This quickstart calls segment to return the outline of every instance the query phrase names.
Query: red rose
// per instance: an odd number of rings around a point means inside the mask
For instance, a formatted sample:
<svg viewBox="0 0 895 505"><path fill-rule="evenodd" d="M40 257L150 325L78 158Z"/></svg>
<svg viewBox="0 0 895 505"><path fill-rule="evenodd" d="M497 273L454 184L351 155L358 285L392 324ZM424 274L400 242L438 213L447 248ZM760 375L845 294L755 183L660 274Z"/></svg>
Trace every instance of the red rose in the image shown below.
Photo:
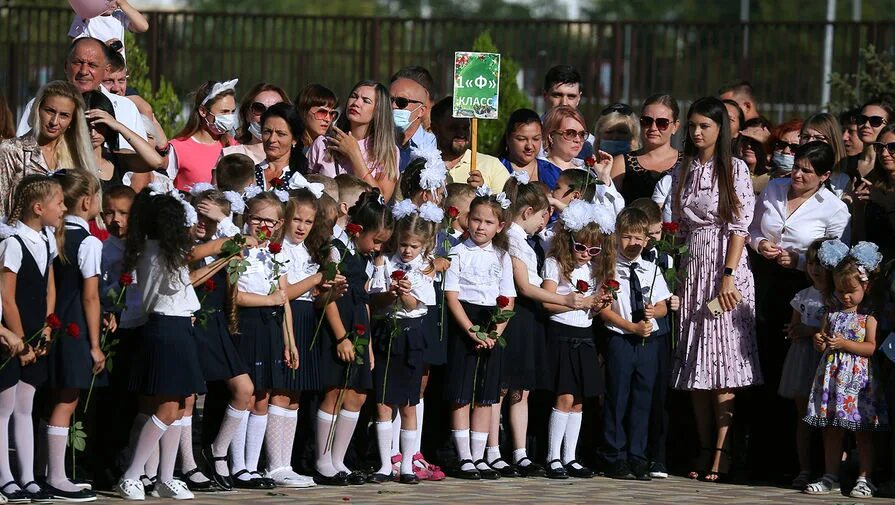
<svg viewBox="0 0 895 505"><path fill-rule="evenodd" d="M271 186L278 189L284 185L284 181L280 178L278 177L269 181L270 186Z"/></svg>
<svg viewBox="0 0 895 505"><path fill-rule="evenodd" d="M203 288L205 292L211 292L215 291L216 287L216 283L213 279L209 279L204 283Z"/></svg>
<svg viewBox="0 0 895 505"><path fill-rule="evenodd" d="M671 234L676 234L679 230L679 224L675 222L662 222L662 228L663 232Z"/></svg>
<svg viewBox="0 0 895 505"><path fill-rule="evenodd" d="M61 320L59 318L54 312L47 316L46 323L52 330L59 330L62 326Z"/></svg>
<svg viewBox="0 0 895 505"><path fill-rule="evenodd" d="M406 272L405 272L401 270L396 270L391 273L391 279L394 281L398 281L403 280L406 276Z"/></svg>
<svg viewBox="0 0 895 505"><path fill-rule="evenodd" d="M279 243L273 243L269 244L268 249L272 254L276 254L280 253L282 249L282 245Z"/></svg>
<svg viewBox="0 0 895 505"><path fill-rule="evenodd" d="M355 333L359 336L363 336L366 332L366 328L364 325L360 324L356 324L355 327Z"/></svg>
<svg viewBox="0 0 895 505"><path fill-rule="evenodd" d="M258 236L259 235L260 240L266 240L272 236L272 231L270 227L265 226L260 229Z"/></svg>
<svg viewBox="0 0 895 505"><path fill-rule="evenodd" d="M356 236L360 235L363 231L363 227L361 225L354 223L348 223L345 228L346 233L352 236Z"/></svg>
<svg viewBox="0 0 895 505"><path fill-rule="evenodd" d="M620 289L620 285L618 281L611 279L612 280L608 280L604 283L604 287L608 290L615 292L613 291L617 291Z"/></svg>
<svg viewBox="0 0 895 505"><path fill-rule="evenodd" d="M66 333L70 336L77 340L80 338L80 329L76 323L71 323L66 326Z"/></svg>
<svg viewBox="0 0 895 505"><path fill-rule="evenodd" d="M452 206L448 207L447 212L448 216L453 219L458 217L459 213L459 211L456 207Z"/></svg>
<svg viewBox="0 0 895 505"><path fill-rule="evenodd" d="M592 168L596 165L597 161L596 155L592 155L585 159L585 165L590 168Z"/></svg>
<svg viewBox="0 0 895 505"><path fill-rule="evenodd" d="M501 295L496 298L496 303L498 307L502 309L503 308L507 307L509 305L510 299L505 296Z"/></svg>
<svg viewBox="0 0 895 505"><path fill-rule="evenodd" d="M134 282L132 274L128 272L124 272L126 273L122 273L119 279L119 284L123 286L128 286L130 285Z"/></svg>
<svg viewBox="0 0 895 505"><path fill-rule="evenodd" d="M576 283L576 288L580 293L584 293L588 291L589 291L590 287L589 283L587 281L583 280L578 280Z"/></svg>

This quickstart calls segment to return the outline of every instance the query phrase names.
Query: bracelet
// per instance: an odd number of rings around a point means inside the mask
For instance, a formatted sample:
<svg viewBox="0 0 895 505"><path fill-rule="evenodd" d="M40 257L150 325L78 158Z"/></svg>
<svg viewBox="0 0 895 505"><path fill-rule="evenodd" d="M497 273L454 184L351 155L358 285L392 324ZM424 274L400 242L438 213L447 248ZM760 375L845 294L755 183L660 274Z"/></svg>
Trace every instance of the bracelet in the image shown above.
<svg viewBox="0 0 895 505"><path fill-rule="evenodd" d="M347 335L336 339L335 342L337 345L341 343L343 341L348 339Z"/></svg>

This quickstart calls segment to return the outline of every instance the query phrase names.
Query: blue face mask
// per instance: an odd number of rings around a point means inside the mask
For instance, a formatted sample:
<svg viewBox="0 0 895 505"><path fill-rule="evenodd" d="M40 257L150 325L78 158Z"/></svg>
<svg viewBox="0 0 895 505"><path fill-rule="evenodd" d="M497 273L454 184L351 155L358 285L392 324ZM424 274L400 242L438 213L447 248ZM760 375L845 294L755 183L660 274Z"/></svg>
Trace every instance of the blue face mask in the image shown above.
<svg viewBox="0 0 895 505"><path fill-rule="evenodd" d="M622 140L601 140L599 143L599 149L608 153L613 156L623 154L628 154L631 150L631 142Z"/></svg>
<svg viewBox="0 0 895 505"><path fill-rule="evenodd" d="M411 123L410 119L411 113L410 111L403 109L394 109L392 110L395 127L400 133L405 132L409 127Z"/></svg>
<svg viewBox="0 0 895 505"><path fill-rule="evenodd" d="M791 154L775 153L772 156L772 165L776 168L785 172L791 172L793 168L794 164L794 155Z"/></svg>

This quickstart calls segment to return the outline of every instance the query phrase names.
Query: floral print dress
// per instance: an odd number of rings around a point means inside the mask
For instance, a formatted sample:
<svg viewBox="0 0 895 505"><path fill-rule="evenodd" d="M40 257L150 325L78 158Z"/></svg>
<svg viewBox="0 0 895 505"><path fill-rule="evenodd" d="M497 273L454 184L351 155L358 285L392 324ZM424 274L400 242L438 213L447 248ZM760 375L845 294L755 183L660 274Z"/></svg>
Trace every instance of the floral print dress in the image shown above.
<svg viewBox="0 0 895 505"><path fill-rule="evenodd" d="M804 421L816 427L840 427L851 431L882 430L888 428L888 419L886 409L878 382L873 373L870 358L861 356L842 350L827 349L824 353L817 369ZM827 333L836 334L853 342L864 342L868 315L855 312L846 312L838 311L827 314Z"/></svg>

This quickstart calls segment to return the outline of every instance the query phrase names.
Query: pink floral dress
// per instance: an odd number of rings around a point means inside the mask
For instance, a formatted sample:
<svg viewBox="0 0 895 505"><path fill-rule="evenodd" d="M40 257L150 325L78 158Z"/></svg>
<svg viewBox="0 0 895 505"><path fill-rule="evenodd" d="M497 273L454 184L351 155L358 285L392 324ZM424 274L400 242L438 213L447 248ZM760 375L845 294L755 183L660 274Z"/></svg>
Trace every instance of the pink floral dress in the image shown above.
<svg viewBox="0 0 895 505"><path fill-rule="evenodd" d="M752 219L755 199L748 168L742 160L732 158L732 166L734 191L739 201L738 213L731 223L726 223L719 214L719 191L712 160L704 164L695 159L687 166L679 166L672 174L672 195L677 195L678 187L684 185L680 205L673 205L674 215L688 246L688 252L681 261L685 279L678 293L681 298L679 336L672 367L672 386L681 390L713 390L744 387L762 382L756 341L754 280L744 249L734 274L736 287L743 299L734 309L715 318L705 304L718 296L729 239L732 234L746 236Z"/></svg>
<svg viewBox="0 0 895 505"><path fill-rule="evenodd" d="M888 428L888 418L880 387L873 371L870 358L859 356L843 350L828 349L824 353L816 371L813 387L810 395L805 422L817 427L840 427L851 431L882 430ZM863 342L865 338L867 315L854 312L840 312L830 312L827 316L827 332L855 342Z"/></svg>

